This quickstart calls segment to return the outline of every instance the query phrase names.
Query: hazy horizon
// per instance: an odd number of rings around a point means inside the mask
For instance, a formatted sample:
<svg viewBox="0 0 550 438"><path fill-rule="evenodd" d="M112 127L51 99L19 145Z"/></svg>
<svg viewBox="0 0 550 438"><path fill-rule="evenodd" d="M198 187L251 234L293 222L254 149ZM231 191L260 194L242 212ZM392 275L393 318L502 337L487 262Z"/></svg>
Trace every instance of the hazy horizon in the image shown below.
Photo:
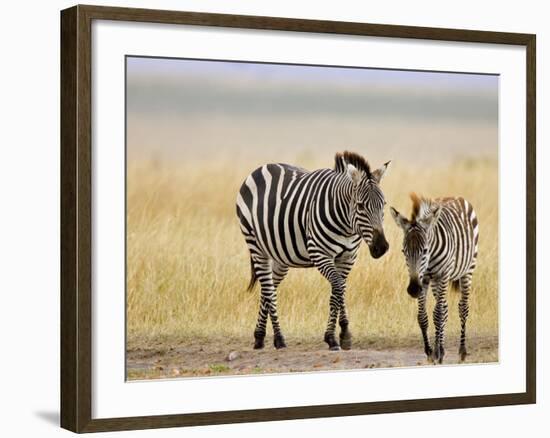
<svg viewBox="0 0 550 438"><path fill-rule="evenodd" d="M353 149L378 159L387 154L422 161L476 155L496 157L498 136L498 75L413 71L201 60L127 57L127 112L129 157L168 160L203 158L215 153L238 157L253 155L276 159L278 152L283 157L291 157L294 152L326 155L344 149Z"/></svg>

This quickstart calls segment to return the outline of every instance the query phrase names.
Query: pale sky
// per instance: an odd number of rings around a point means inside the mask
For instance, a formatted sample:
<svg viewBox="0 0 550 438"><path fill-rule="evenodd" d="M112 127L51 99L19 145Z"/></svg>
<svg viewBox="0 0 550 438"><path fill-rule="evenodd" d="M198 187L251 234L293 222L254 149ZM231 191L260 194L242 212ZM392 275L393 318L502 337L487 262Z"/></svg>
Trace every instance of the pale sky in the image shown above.
<svg viewBox="0 0 550 438"><path fill-rule="evenodd" d="M205 79L228 78L268 81L275 80L289 82L306 80L310 82L333 82L359 84L414 86L434 88L461 88L492 92L496 91L498 84L498 76L494 75L394 70L359 68L305 66L301 65L273 64L263 64L247 62L233 62L177 59L128 57L128 74L138 76L153 76L174 77L188 76L201 77Z"/></svg>
<svg viewBox="0 0 550 438"><path fill-rule="evenodd" d="M131 112L179 115L186 114L232 114L236 117L248 114L272 116L278 114L318 114L361 115L368 116L440 119L445 118L495 121L498 115L498 76L494 75L447 73L393 70L237 62L127 57L127 63L127 108Z"/></svg>

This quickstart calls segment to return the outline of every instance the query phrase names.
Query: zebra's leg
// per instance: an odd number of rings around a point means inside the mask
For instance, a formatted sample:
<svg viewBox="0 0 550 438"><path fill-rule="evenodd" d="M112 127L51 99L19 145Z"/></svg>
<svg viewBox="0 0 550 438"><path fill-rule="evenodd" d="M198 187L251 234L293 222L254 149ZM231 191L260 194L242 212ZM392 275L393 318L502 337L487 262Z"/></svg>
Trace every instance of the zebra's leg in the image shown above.
<svg viewBox="0 0 550 438"><path fill-rule="evenodd" d="M342 294L341 301L341 306L339 311L339 315L340 335L339 334L340 344L341 348L345 350L350 350L352 346L352 335L349 329L349 322L347 312L345 297L345 289ZM355 260L355 256L346 261L336 261L337 270L343 278L345 283Z"/></svg>
<svg viewBox="0 0 550 438"><path fill-rule="evenodd" d="M266 334L266 330L267 320L270 308L270 300L274 290L273 285L271 260L263 257L261 258L257 256L253 259L253 266L256 277L260 282L261 286L260 299L260 303L257 324L254 333L255 342L254 349L260 349L264 348L264 342Z"/></svg>
<svg viewBox="0 0 550 438"><path fill-rule="evenodd" d="M341 348L345 350L350 350L352 346L352 335L349 329L349 324L345 302L345 291L341 298L341 307L339 313L339 323L341 331L339 336Z"/></svg>
<svg viewBox="0 0 550 438"><path fill-rule="evenodd" d="M324 340L329 346L329 350L340 350L340 346L336 340L335 335L335 329L339 311L340 311L345 291L345 279L337 270L333 259L317 253L317 257L312 258L315 265L324 277L330 282L332 291L331 290L329 317L326 331L324 336Z"/></svg>
<svg viewBox="0 0 550 438"><path fill-rule="evenodd" d="M458 305L459 309L459 314L461 322L461 332L459 352L461 362L464 361L467 355L466 342L466 323L469 312L469 306L468 301L471 287L472 273L469 273L460 278L460 283L461 298Z"/></svg>
<svg viewBox="0 0 550 438"><path fill-rule="evenodd" d="M434 362L441 364L443 360L445 352L444 347L444 331L448 316L447 292L449 283L449 278L441 279L437 282L435 291L436 301L433 315L435 328L435 343L432 355Z"/></svg>
<svg viewBox="0 0 550 438"><path fill-rule="evenodd" d="M423 289L418 299L418 312L417 319L422 333L425 353L430 360L433 352L429 342L428 330L429 320L428 315L426 309L426 301L428 293L429 285L429 280L423 282Z"/></svg>
<svg viewBox="0 0 550 438"><path fill-rule="evenodd" d="M274 263L273 266L272 276L273 280L273 287L274 289L270 305L269 312L272 323L274 334L274 346L278 349L285 348L286 346L285 340L280 328L277 311L277 289L280 283L284 278L288 272L288 266L277 263Z"/></svg>

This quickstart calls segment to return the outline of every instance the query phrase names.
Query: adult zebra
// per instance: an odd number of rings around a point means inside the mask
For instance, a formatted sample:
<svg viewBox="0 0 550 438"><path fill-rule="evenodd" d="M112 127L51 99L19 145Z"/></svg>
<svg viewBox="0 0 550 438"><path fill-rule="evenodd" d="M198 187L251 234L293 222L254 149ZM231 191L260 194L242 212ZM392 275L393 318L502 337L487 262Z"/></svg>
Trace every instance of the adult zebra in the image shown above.
<svg viewBox="0 0 550 438"><path fill-rule="evenodd" d="M263 349L268 315L271 319L274 333L274 345L278 349L286 346L277 315L277 288L291 267L305 268L315 266L330 283L332 288L329 317L324 339L331 350L341 349L334 335L337 318L341 327L340 342L345 350L351 348L351 336L345 302L346 279L355 261L361 240L365 240L374 258L381 257L389 248L383 232L383 211L385 200L379 185L389 163L372 172L364 157L352 152L336 153L334 169L309 171L287 164L267 164L253 171L241 186L237 199L237 216L250 253L251 269L250 290L258 279L261 286L259 314L254 334L255 340L254 349Z"/></svg>
<svg viewBox="0 0 550 438"><path fill-rule="evenodd" d="M396 222L404 231L403 249L410 278L407 290L411 296L418 299L418 322L422 333L426 355L436 362L442 363L445 352L444 345L444 332L448 314L448 307L446 294L450 283L455 288L460 288L461 294L459 305L459 313L461 321L461 334L459 352L462 362L467 355L466 344L466 322L469 311L468 301L473 273L476 266L479 233L478 220L472 205L461 197L430 199L421 198L412 192L411 197L413 204L411 219L409 221L391 206L391 213ZM426 311L426 294L431 281L436 303L433 316L435 328L435 336L434 349L431 348L427 332L428 326L428 317Z"/></svg>

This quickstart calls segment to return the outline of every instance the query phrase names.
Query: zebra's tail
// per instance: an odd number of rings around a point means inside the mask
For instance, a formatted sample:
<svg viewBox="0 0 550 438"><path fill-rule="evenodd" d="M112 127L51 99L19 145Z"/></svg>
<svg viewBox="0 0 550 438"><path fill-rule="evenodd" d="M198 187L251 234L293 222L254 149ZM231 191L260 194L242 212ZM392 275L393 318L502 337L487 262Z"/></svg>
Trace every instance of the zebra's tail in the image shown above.
<svg viewBox="0 0 550 438"><path fill-rule="evenodd" d="M459 291L460 287L459 280L455 280L451 282L451 289L455 291Z"/></svg>
<svg viewBox="0 0 550 438"><path fill-rule="evenodd" d="M254 268L254 266L252 258L250 258L251 272L251 278L249 284L247 288L247 291L251 291L254 287L257 281L257 277Z"/></svg>

